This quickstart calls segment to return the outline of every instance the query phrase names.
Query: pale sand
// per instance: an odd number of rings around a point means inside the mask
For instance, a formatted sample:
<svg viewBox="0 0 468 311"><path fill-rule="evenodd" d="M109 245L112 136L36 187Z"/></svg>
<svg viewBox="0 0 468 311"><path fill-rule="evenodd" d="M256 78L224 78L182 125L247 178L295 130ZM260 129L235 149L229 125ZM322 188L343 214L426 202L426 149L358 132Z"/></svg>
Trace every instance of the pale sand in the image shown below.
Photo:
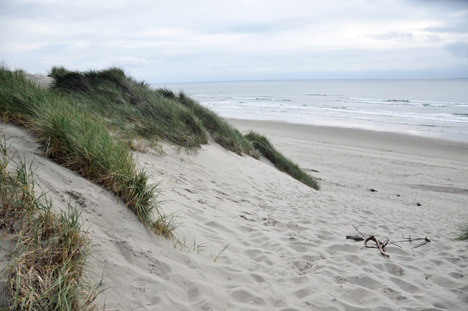
<svg viewBox="0 0 468 311"><path fill-rule="evenodd" d="M112 310L465 310L468 303L468 243L452 240L459 233L458 226L468 221L468 194L467 145L426 140L397 135L328 128L318 128L275 123L232 120L242 131L252 129L267 135L278 149L320 180L321 190L315 191L273 168L269 163L235 155L214 144L206 145L195 155L188 155L164 145L165 157L154 151L135 154L136 159L152 176L151 181L160 184L162 209L178 216L179 227L175 233L188 247L183 251L174 248L173 243L146 231L131 213L108 192L42 157L39 148L25 131L8 125L1 125L0 134L6 136L8 144L37 169L37 182L60 208L69 199L83 210L82 218L94 243L95 251L90 259L91 277L98 282L102 273L106 291L99 296L98 304ZM408 243L387 247L389 258L382 257L376 249L362 249L363 243L345 239L346 235L356 235L353 224L366 234L374 234L380 239L401 240L402 236L427 237L433 241L412 251ZM227 249L213 262L213 260L228 244Z"/></svg>

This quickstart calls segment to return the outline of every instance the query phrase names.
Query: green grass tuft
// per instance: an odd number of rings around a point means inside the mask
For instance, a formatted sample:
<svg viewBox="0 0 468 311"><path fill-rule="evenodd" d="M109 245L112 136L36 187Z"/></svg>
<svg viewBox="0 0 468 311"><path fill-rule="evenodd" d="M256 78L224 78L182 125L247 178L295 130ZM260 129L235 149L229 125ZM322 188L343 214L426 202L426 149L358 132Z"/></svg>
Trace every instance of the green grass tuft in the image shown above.
<svg viewBox="0 0 468 311"><path fill-rule="evenodd" d="M53 66L48 76L54 78L54 79L58 77L59 76L64 75L69 72L67 69L62 66Z"/></svg>
<svg viewBox="0 0 468 311"><path fill-rule="evenodd" d="M163 236L163 237L171 239L176 242L176 238L173 233L174 231L177 227L176 220L176 216L172 215L159 214L159 216L157 220L153 223L154 232L159 235Z"/></svg>
<svg viewBox="0 0 468 311"><path fill-rule="evenodd" d="M10 161L6 152L6 146L4 142L1 146L0 171L0 214L3 226L13 237L16 241L16 245L9 254L10 264L0 272L1 279L6 286L0 289L3 296L0 307L9 310L93 310L92 304L98 294L100 285L94 285L84 279L83 274L86 263L86 259L90 249L90 242L86 232L82 228L79 220L80 214L77 209L69 206L68 211L62 211L60 215L53 214L51 201L42 195L35 197L33 171L22 161L16 162L16 171L13 175L6 170Z"/></svg>
<svg viewBox="0 0 468 311"><path fill-rule="evenodd" d="M286 158L274 148L267 138L252 131L245 136L249 141L251 141L255 149L257 149L260 153L263 156L273 163L275 167L284 172L290 175L294 178L314 189L318 190L319 188L318 184L312 177L307 174L296 165Z"/></svg>
<svg viewBox="0 0 468 311"><path fill-rule="evenodd" d="M465 224L465 225L461 227L461 232L457 238L455 239L460 240L468 240L468 224Z"/></svg>

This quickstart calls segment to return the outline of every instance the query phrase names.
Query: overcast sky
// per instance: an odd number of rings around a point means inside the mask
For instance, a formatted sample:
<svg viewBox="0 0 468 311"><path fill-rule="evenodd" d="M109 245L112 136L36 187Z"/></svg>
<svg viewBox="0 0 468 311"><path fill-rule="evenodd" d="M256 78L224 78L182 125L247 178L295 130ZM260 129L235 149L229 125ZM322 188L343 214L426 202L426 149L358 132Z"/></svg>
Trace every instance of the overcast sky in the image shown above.
<svg viewBox="0 0 468 311"><path fill-rule="evenodd" d="M138 80L144 80L151 83L274 79L343 78L445 78L468 77L468 0L222 0L114 0L110 1L86 0L0 0L0 59L10 67L24 69L29 72L46 74L54 65L76 70L101 69L113 66L121 67Z"/></svg>

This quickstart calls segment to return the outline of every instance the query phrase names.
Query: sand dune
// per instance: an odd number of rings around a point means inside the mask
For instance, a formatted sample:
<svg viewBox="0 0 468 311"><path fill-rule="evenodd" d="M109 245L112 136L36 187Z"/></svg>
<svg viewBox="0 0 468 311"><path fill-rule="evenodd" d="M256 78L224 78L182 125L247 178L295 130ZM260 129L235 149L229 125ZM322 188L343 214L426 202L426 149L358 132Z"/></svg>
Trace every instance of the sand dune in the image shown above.
<svg viewBox="0 0 468 311"><path fill-rule="evenodd" d="M38 185L46 191L59 208L69 199L83 209L82 219L94 243L95 251L90 259L90 277L97 282L103 276L106 291L99 296L97 304L111 310L445 310L465 310L468 303L468 243L452 240L458 233L458 226L468 221L467 145L440 142L419 140L417 144L412 143L413 138L380 135L376 145L369 145L368 134L336 129L317 136L312 127L300 132L289 126L283 131L278 123L233 121L241 130L255 129L269 138L278 149L320 180L321 190L315 191L278 171L269 163L235 155L212 143L195 154L187 154L164 145L161 151L149 150L145 153L134 153L139 165L149 172L154 183L159 183L161 206L164 212L176 215L179 226L175 232L179 242L173 243L146 231L131 212L106 191L42 157L34 139L23 130L9 125L1 125L1 132L18 155L35 164ZM388 259L374 249L363 248L363 243L345 239L346 235L356 235L353 225L366 234L375 234L379 239L402 240L402 236L427 237L433 242L412 250L409 242L387 247ZM405 145L413 146L406 153Z"/></svg>

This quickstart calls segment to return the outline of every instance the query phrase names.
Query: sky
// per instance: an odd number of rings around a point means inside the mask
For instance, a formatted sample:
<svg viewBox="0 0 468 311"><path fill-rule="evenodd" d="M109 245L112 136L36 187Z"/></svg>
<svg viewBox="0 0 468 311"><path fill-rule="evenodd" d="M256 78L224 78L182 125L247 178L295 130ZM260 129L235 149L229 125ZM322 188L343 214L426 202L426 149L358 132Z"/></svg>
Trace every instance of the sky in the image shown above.
<svg viewBox="0 0 468 311"><path fill-rule="evenodd" d="M31 73L47 74L53 66L63 66L70 70L97 70L117 66L138 80L155 83L250 80L302 79L449 78L468 77L468 0L221 0L114 0L110 1L82 0L0 0L0 60L10 68L21 69Z"/></svg>

